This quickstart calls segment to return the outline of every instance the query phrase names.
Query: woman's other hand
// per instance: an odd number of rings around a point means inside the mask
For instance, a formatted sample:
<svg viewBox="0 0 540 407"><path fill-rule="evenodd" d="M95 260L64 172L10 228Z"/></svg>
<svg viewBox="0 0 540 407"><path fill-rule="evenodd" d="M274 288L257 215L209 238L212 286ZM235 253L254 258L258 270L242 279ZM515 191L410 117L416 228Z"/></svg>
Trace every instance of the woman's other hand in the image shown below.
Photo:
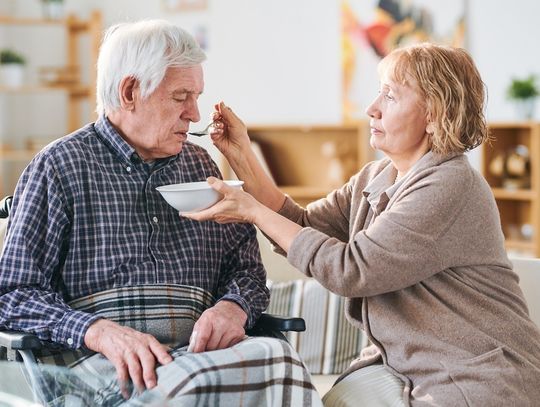
<svg viewBox="0 0 540 407"><path fill-rule="evenodd" d="M214 106L215 110L212 117L215 125L211 128L210 135L214 144L229 160L232 158L240 158L244 154L246 150L251 148L247 128L241 119L233 112L231 108L221 102Z"/></svg>
<svg viewBox="0 0 540 407"><path fill-rule="evenodd" d="M255 225L258 213L267 208L246 192L240 189L231 187L227 185L222 181L214 177L209 177L207 181L213 189L223 195L223 199L209 208L198 212L180 213L181 216L199 221L211 220L220 223L251 223Z"/></svg>

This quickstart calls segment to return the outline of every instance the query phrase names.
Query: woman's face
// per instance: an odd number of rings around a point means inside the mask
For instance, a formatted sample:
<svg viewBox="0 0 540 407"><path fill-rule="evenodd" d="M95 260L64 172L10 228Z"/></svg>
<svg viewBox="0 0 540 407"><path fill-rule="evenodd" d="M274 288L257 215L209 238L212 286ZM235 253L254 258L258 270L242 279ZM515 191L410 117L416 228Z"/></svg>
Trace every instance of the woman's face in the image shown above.
<svg viewBox="0 0 540 407"><path fill-rule="evenodd" d="M365 111L370 117L370 124L371 134L370 143L372 147L385 153L397 166L399 170L407 170L429 150L429 141L426 129L428 123L426 110L415 84L405 85L394 82L386 76L382 77L379 94Z"/></svg>

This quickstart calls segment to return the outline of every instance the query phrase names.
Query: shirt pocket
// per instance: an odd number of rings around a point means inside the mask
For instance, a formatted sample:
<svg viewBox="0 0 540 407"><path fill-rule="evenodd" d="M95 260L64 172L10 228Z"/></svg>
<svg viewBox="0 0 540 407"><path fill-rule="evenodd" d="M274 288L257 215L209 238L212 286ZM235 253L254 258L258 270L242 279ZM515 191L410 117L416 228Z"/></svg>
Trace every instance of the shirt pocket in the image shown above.
<svg viewBox="0 0 540 407"><path fill-rule="evenodd" d="M524 406L529 406L523 387L521 376L519 372L506 357L504 347L498 347L488 352L472 358L452 361L441 361L452 382L459 390L465 399L467 406L484 406L494 402L501 405Z"/></svg>

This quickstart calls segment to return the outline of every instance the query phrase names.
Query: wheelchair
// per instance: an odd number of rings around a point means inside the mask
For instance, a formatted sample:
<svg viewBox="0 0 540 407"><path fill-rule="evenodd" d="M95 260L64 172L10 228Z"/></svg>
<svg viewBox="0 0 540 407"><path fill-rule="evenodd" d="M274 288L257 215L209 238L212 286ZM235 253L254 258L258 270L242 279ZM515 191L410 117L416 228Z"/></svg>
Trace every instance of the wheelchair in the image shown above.
<svg viewBox="0 0 540 407"><path fill-rule="evenodd" d="M0 360L6 360L10 362L20 362L24 365L25 375L28 384L32 391L35 403L47 403L41 390L40 373L37 360L34 353L47 348L48 343L39 339L38 337L30 333L2 330L0 330ZM275 338L287 341L284 332L300 332L305 331L306 327L304 319L296 317L282 317L263 313L253 327L245 332L249 336L262 336ZM0 219L7 219L10 213L13 196L7 196L0 203Z"/></svg>

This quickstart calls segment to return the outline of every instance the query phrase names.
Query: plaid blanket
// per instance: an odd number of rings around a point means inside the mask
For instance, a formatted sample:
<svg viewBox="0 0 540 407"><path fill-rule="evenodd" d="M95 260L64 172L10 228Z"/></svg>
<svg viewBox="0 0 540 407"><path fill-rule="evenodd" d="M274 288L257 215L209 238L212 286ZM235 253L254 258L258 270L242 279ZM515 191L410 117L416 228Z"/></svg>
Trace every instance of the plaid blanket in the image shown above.
<svg viewBox="0 0 540 407"><path fill-rule="evenodd" d="M213 304L214 299L208 293L195 287L177 286L143 286L110 290L72 302L71 306L99 314L135 329L153 334L165 343L171 344L177 341L171 352L173 362L157 368L158 384L155 388L139 394L133 393L131 398L127 401L122 398L113 365L100 354L88 352L61 352L55 351L41 357L42 361L70 367L69 369L39 365L42 396L50 406L74 405L79 406L145 406L149 405L162 406L285 406L322 406L321 401L311 382L311 377L295 350L286 342L271 338L248 338L231 348L197 354L187 352L186 345L194 323L204 309Z"/></svg>

